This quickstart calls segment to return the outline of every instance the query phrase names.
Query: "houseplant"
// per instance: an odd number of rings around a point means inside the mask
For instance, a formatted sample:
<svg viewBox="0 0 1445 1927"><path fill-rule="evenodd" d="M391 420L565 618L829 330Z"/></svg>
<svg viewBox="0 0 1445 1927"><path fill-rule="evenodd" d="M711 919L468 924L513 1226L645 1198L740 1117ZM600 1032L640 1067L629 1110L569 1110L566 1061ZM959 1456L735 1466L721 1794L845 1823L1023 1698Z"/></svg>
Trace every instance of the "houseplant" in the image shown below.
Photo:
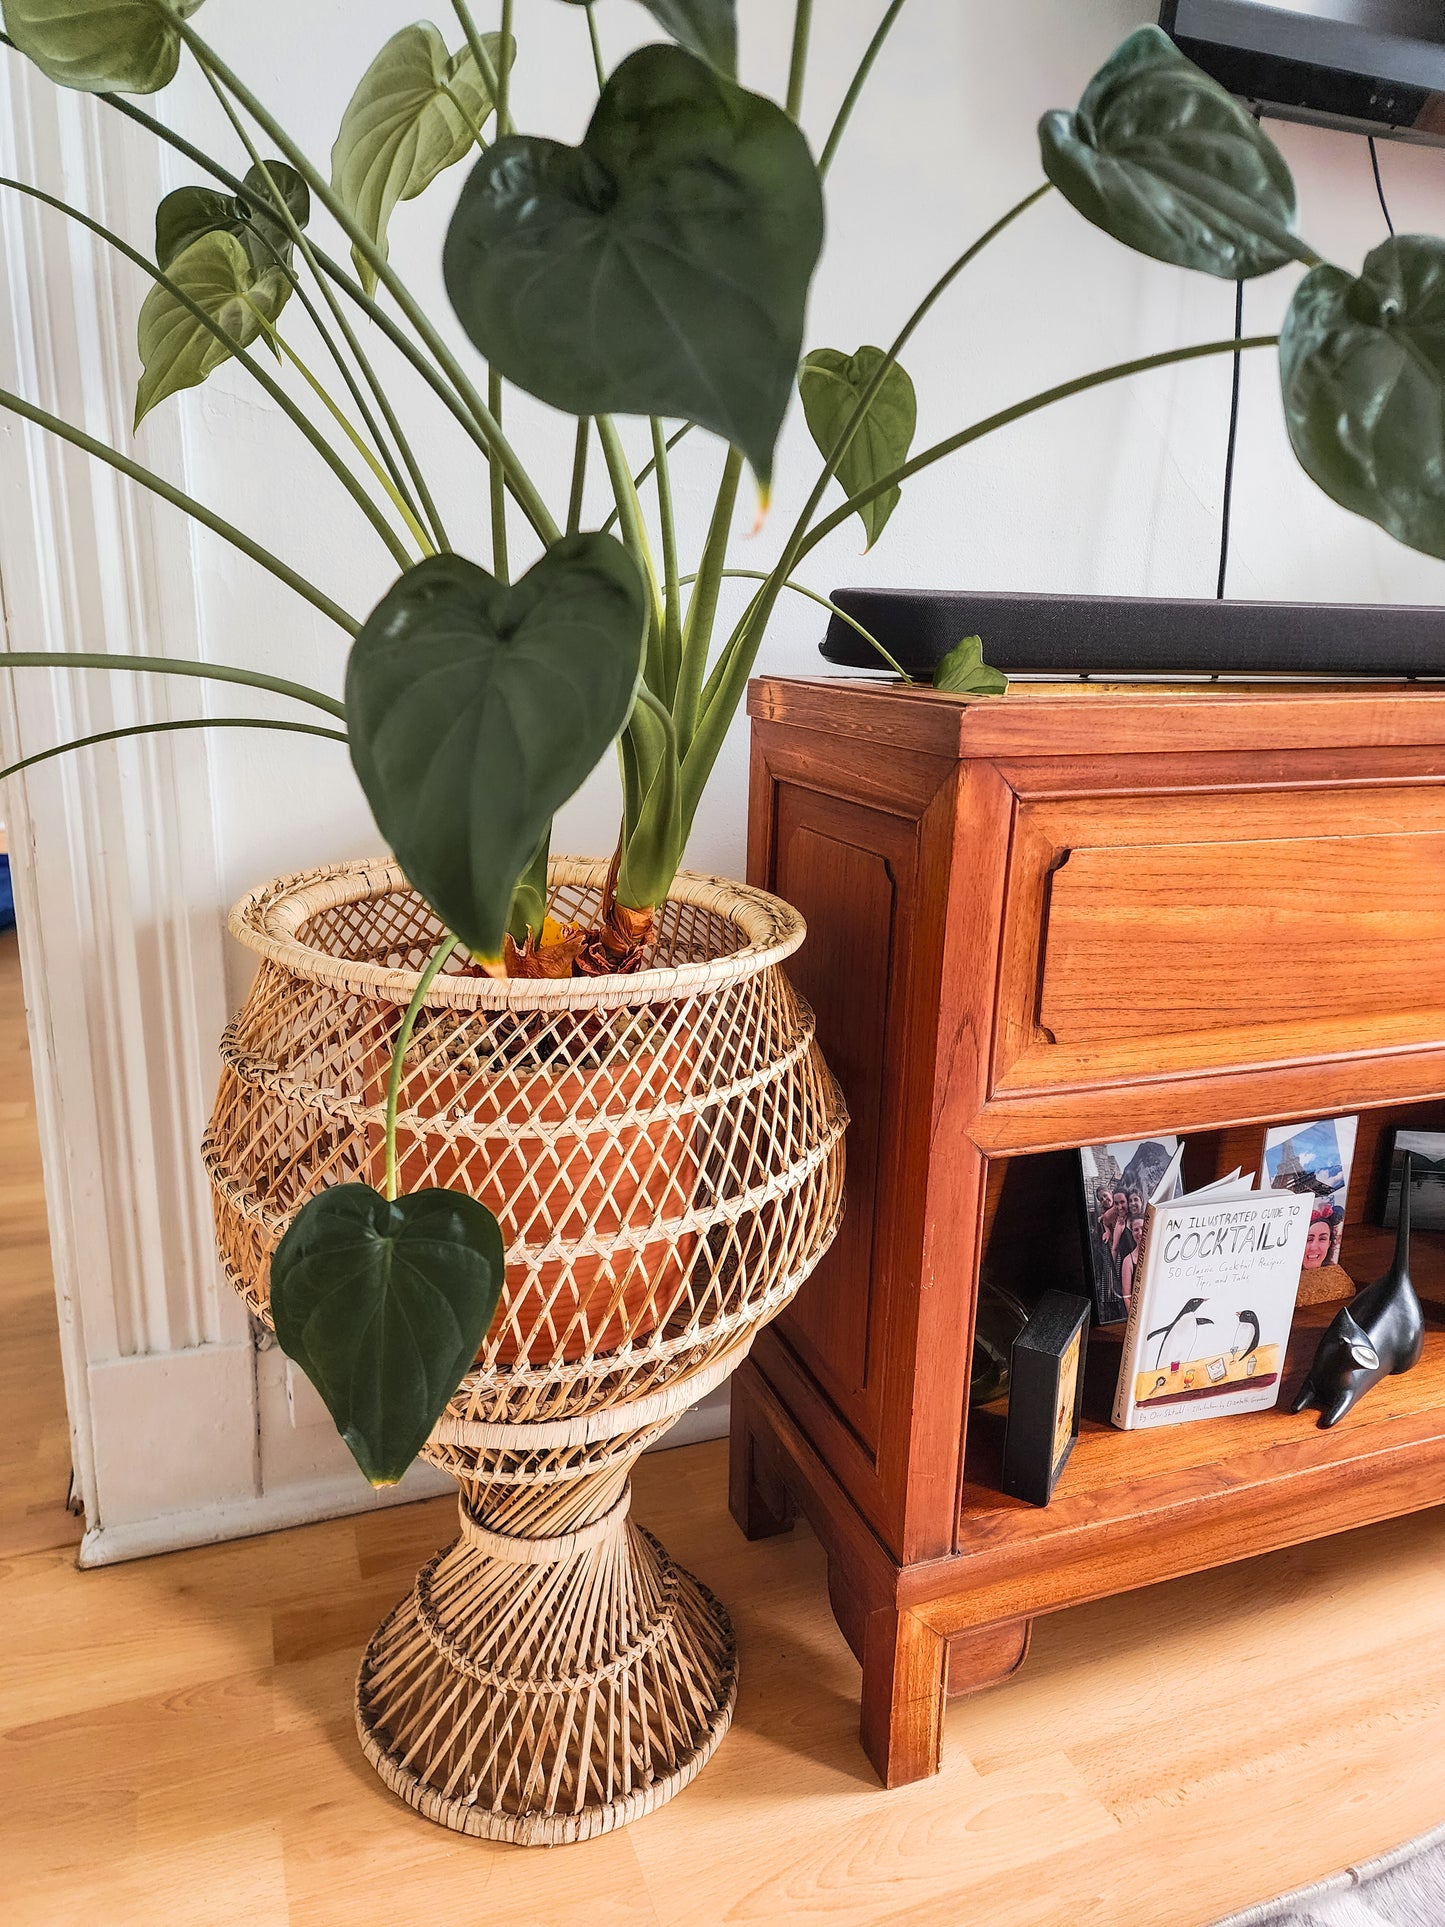
<svg viewBox="0 0 1445 1927"><path fill-rule="evenodd" d="M556 1074L557 1037L518 1012L628 1007L627 977L653 978L671 904L690 825L774 609L817 541L854 514L876 540L913 474L1030 412L1090 387L1190 358L1275 346L1273 336L1203 343L1079 376L916 451L907 344L974 258L1052 188L1127 246L1226 279L1307 265L1279 343L1288 430L1303 466L1330 494L1419 548L1445 555L1445 510L1435 482L1445 360L1435 328L1445 248L1428 237L1391 239L1354 276L1324 263L1294 234L1295 191L1281 157L1251 118L1149 28L1129 38L1070 113L1046 116L1040 135L1047 179L958 254L887 348L803 351L806 298L822 238L823 180L903 0L890 0L815 161L797 123L814 9L799 0L784 102L737 87L734 0L646 0L666 39L607 70L599 46L608 0L568 0L596 51L599 104L579 147L516 132L508 103L516 43L512 0L483 34L465 0L452 0L454 51L432 25L403 26L361 77L324 174L200 32L201 0L0 0L9 44L61 85L88 90L186 155L207 180L169 195L158 211L154 256L101 229L153 282L140 315L138 416L237 359L306 438L362 510L401 573L378 607L360 621L278 557L137 463L9 394L0 402L158 491L276 575L353 637L344 699L238 667L203 673L285 697L327 720L212 719L305 730L343 740L400 872L382 874L369 901L385 907L409 884L404 960L385 962L388 1016L327 1087L349 1134L343 1158L331 1123L315 1137L275 1261L259 1231L234 1275L270 1300L281 1341L312 1374L369 1475L394 1479L467 1386L497 1306L535 1293L540 1271L503 1293L503 1228L526 1181L501 1183L468 1093L491 1044L447 1030L447 1011L508 1012L538 1142L546 1140L566 1077L593 1047L583 1015ZM421 377L484 460L493 515L487 569L454 552L430 481L372 357L375 333ZM795 383L824 464L807 502L730 634L714 634L747 469L765 506L778 430ZM448 229L444 266L451 304L487 373L452 346L388 260L387 230L397 208L475 152ZM611 866L583 888L549 865L552 814L616 743L624 819ZM502 424L506 381L577 418L574 479L565 516L546 503ZM165 86L184 58L196 64L232 123L235 170L189 144L126 98ZM697 428L722 439L717 505L695 569L678 554L668 443ZM617 1348L667 1347L674 1308L651 1302L647 1325L613 1272L597 1323L583 1287L561 1321L593 1362ZM305 304L346 386L344 404L298 357L279 324L290 301ZM545 1368L513 1316L513 1353L489 1368L513 1375L577 1365L553 1315ZM657 1058L647 982L625 1029L620 1087ZM605 529L581 528L585 468L601 459L617 504ZM998 683L968 643L945 665L945 686L984 693ZM635 1249L659 1207L644 1181L614 1228ZM174 662L66 653L67 665L181 674ZM652 459L634 476L617 418L646 420ZM650 1087L685 1108L693 1073L673 1060ZM657 1103L628 1119L627 1161L658 1127ZM352 251L349 267L311 235L317 207ZM615 1151L611 1094L591 1078L589 1103ZM509 514L528 529L528 566L514 574ZM340 976L386 949L374 929ZM456 1126L472 1149L432 1145ZM16 670L57 658L11 651ZM824 1116L808 1156L833 1142Z"/></svg>

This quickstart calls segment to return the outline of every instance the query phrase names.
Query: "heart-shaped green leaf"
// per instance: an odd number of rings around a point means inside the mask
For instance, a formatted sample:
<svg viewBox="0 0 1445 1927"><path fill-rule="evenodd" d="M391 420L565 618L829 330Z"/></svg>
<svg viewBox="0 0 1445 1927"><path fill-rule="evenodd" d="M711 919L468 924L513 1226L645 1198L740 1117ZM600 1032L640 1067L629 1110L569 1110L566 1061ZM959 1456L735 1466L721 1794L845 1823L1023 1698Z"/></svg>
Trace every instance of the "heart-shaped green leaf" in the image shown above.
<svg viewBox="0 0 1445 1927"><path fill-rule="evenodd" d="M895 362L891 366L835 472L845 494L851 497L869 487L906 461L916 428L917 408L914 386L906 371ZM808 427L823 457L830 460L859 402L885 360L882 349L864 345L852 357L832 349L813 350L804 360L799 375L799 387ZM866 503L858 512L865 528L868 549L877 541L902 496L896 487Z"/></svg>
<svg viewBox="0 0 1445 1927"><path fill-rule="evenodd" d="M345 685L352 760L377 822L411 882L475 955L489 963L499 959L513 893L556 810L592 771L629 717L639 678L648 604L639 572L623 547L607 535L566 537L510 588L460 556L438 555L408 571L374 610L353 644Z"/></svg>
<svg viewBox="0 0 1445 1927"><path fill-rule="evenodd" d="M736 0L642 0L643 5L672 38L729 77L735 77L737 66L737 43ZM586 5L590 0L570 0L570 4Z"/></svg>
<svg viewBox="0 0 1445 1927"><path fill-rule="evenodd" d="M1008 687L1008 676L984 662L981 638L975 635L965 638L944 656L933 671L933 688L946 693L978 695L995 695L1004 693Z"/></svg>
<svg viewBox="0 0 1445 1927"><path fill-rule="evenodd" d="M382 254L388 254L387 225L397 201L414 199L442 172L469 153L496 106L469 46L450 56L438 30L427 21L404 27L387 42L363 76L344 113L332 154L332 188ZM502 72L503 40L499 33L484 34L481 41L496 73ZM357 272L368 292L374 292L377 276L367 259L353 249ZM505 58L510 68L516 44L509 40Z"/></svg>
<svg viewBox="0 0 1445 1927"><path fill-rule="evenodd" d="M1358 279L1333 266L1318 266L1299 283L1281 333L1280 358L1285 418L1294 451L1308 474L1333 500L1371 520L1414 549L1445 559L1445 242L1431 236L1401 236L1387 240L1368 255Z"/></svg>
<svg viewBox="0 0 1445 1927"><path fill-rule="evenodd" d="M234 232L218 229L199 237L171 262L167 271L172 282L225 332L229 342L220 341L173 293L161 284L153 287L143 303L138 324L138 346L144 369L136 397L135 426L163 399L202 382L238 348L248 348L278 316L292 290L290 281L279 265L257 272L245 243Z"/></svg>
<svg viewBox="0 0 1445 1927"><path fill-rule="evenodd" d="M495 1312L504 1281L505 1248L496 1219L481 1203L461 1193L431 1188L392 1202L358 1182L324 1190L299 1210L271 1259L270 1305L278 1343L314 1383L360 1468L374 1486L395 1484L409 1467L473 1361Z"/></svg>
<svg viewBox="0 0 1445 1927"><path fill-rule="evenodd" d="M146 0L2 0L4 27L16 44L54 83L84 91L150 94L166 86L178 70L181 39L175 28ZM203 0L173 0L175 11L183 17L193 14Z"/></svg>
<svg viewBox="0 0 1445 1927"><path fill-rule="evenodd" d="M776 104L739 88L681 48L654 44L632 54L610 77L580 148L520 135L498 141L470 174L449 229L443 261L448 293L471 339L500 374L555 407L579 416L621 413L681 418L713 430L741 448L765 486L800 355L805 303L823 232L820 180L800 130Z"/></svg>
<svg viewBox="0 0 1445 1927"><path fill-rule="evenodd" d="M1131 34L1089 84L1075 113L1048 113L1039 124L1043 163L1050 180L1082 215L1127 245L1155 258L1232 280L1273 271L1300 253L1292 231L1296 209L1294 184L1283 158L1248 111L1188 60L1159 28L1150 26Z"/></svg>
<svg viewBox="0 0 1445 1927"><path fill-rule="evenodd" d="M226 230L244 242L254 268L260 273L292 259L292 243L288 227L280 217L272 193L273 184L298 228L306 228L310 214L310 192L300 174L284 162L273 160L249 170L244 179L245 199L201 186L182 187L169 194L161 201L156 214L156 262L163 271L192 243L208 233Z"/></svg>

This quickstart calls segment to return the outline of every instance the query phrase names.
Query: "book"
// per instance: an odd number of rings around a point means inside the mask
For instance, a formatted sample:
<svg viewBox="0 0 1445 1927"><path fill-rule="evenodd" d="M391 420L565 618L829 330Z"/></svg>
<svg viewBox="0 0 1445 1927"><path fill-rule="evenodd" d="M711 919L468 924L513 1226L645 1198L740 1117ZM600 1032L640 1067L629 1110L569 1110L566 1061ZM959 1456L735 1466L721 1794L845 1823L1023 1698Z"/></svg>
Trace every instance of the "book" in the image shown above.
<svg viewBox="0 0 1445 1927"><path fill-rule="evenodd" d="M1079 1152L1085 1246L1088 1261L1096 1325L1118 1324L1127 1318L1146 1206L1181 1142L1175 1135L1155 1138L1085 1146Z"/></svg>
<svg viewBox="0 0 1445 1927"><path fill-rule="evenodd" d="M1132 1429L1267 1409L1277 1402L1282 1364L1291 1328L1312 1205L1310 1193L1255 1188L1254 1176L1235 1173L1191 1194L1176 1194L1182 1148L1149 1198L1113 1413L1116 1426Z"/></svg>

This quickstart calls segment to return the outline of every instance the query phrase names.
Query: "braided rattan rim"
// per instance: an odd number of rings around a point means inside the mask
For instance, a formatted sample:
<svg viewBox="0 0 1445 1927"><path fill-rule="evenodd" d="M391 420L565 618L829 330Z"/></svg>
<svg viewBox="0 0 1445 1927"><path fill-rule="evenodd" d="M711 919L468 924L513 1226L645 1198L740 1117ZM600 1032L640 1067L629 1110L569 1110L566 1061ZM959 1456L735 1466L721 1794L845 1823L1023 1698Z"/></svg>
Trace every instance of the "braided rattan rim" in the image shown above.
<svg viewBox="0 0 1445 1927"><path fill-rule="evenodd" d="M725 918L748 939L740 949L708 961L641 970L627 975L590 978L498 980L443 971L428 990L427 1004L472 1010L609 1008L710 991L788 958L803 942L807 928L801 915L784 901L762 890L730 880L680 871L668 892L670 901L685 903ZM412 889L398 863L380 858L330 866L278 879L238 902L229 917L229 930L244 946L296 976L406 1006L415 992L420 973L340 957L307 943L300 934L309 920L342 904ZM603 887L608 871L607 861L554 857L549 875L552 886Z"/></svg>

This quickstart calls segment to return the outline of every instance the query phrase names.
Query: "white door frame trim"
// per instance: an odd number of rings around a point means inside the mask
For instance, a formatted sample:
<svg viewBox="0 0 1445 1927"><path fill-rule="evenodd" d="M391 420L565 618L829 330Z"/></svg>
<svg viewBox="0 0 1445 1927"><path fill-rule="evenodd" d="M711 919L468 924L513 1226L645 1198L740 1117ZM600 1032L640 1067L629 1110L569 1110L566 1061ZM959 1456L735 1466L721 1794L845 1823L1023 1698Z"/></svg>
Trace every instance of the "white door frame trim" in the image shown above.
<svg viewBox="0 0 1445 1927"><path fill-rule="evenodd" d="M80 1563L93 1565L347 1512L378 1502L277 1352L257 1349L247 1314L220 1274L198 1146L215 1086L217 1041L227 1014L222 897L205 735L191 732L140 739L52 762L8 784L6 796L76 1484L87 1518ZM38 426L5 415L0 426L0 585L7 647L206 656L193 528L181 514ZM6 265L0 382L121 451L130 447L136 313L146 285L140 273L84 228L12 191L0 191L0 240ZM90 97L51 86L27 61L0 57L0 168L127 234L170 185L164 152ZM192 679L27 670L0 677L0 762L100 729L207 713L207 689ZM185 486L185 418L174 410L146 424L143 459ZM384 1498L394 1503L451 1487L424 1465Z"/></svg>

